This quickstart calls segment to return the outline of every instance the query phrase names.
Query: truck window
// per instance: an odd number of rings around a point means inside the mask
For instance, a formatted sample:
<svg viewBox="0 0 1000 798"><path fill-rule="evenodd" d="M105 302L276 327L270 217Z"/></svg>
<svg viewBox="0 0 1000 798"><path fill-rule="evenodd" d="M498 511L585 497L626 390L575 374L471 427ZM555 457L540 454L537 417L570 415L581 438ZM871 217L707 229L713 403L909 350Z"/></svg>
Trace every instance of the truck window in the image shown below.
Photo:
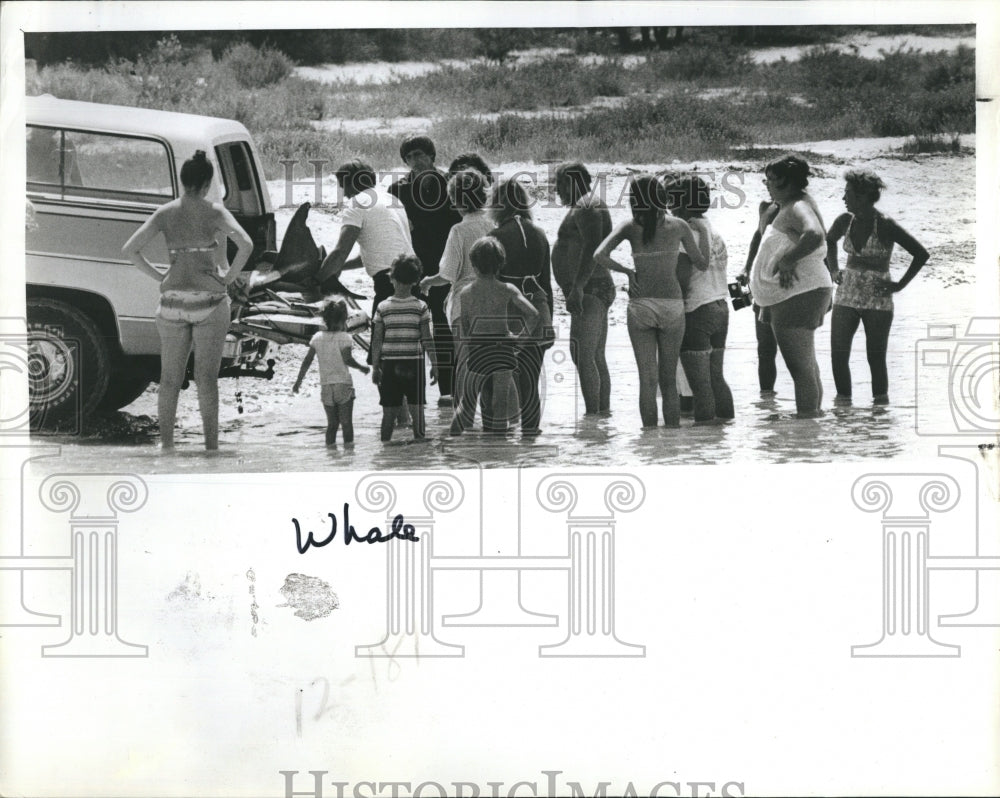
<svg viewBox="0 0 1000 798"><path fill-rule="evenodd" d="M259 179L248 145L241 140L216 146L216 154L220 167L222 181L225 190L224 201L226 208L236 215L258 215L263 213L263 205L261 197Z"/></svg>
<svg viewBox="0 0 1000 798"><path fill-rule="evenodd" d="M62 179L62 131L54 129L28 126L26 155L27 163L27 182L36 184L43 190L61 193Z"/></svg>
<svg viewBox="0 0 1000 798"><path fill-rule="evenodd" d="M35 127L28 127L27 171L29 190L58 194L64 197L83 197L98 201L137 202L151 204L162 204L174 198L175 192L171 162L167 148L163 143L149 139L109 134Z"/></svg>

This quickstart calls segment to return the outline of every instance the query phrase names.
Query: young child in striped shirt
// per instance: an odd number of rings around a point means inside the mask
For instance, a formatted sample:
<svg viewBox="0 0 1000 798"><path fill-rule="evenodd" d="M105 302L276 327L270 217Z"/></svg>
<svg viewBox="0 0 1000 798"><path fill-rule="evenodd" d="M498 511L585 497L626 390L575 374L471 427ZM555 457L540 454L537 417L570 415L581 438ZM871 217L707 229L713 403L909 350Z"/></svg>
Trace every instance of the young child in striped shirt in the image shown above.
<svg viewBox="0 0 1000 798"><path fill-rule="evenodd" d="M310 341L309 348L292 389L293 393L298 393L302 381L314 358L318 355L321 385L321 397L328 422L325 441L327 446L335 445L338 427L343 427L343 441L345 445L354 444L353 409L355 393L349 367L368 375L369 368L355 361L352 354L353 337L344 330L349 313L343 301L334 301L323 309L322 318L327 329L315 334Z"/></svg>
<svg viewBox="0 0 1000 798"><path fill-rule="evenodd" d="M437 372L430 311L426 303L412 295L412 287L419 282L421 275L421 263L415 256L399 256L393 263L389 274L395 293L378 304L374 315L371 351L373 368L373 381L378 385L383 413L380 431L381 441L390 441L397 416L404 400L409 406L415 442L425 440L424 404L426 387L423 352L429 352L431 357L431 384L436 384Z"/></svg>

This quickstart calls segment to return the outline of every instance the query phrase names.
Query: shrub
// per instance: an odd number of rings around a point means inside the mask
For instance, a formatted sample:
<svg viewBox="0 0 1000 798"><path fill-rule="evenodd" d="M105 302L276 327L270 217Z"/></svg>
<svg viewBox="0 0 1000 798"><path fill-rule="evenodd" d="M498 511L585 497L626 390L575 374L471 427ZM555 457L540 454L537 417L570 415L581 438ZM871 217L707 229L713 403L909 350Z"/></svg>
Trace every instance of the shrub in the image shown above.
<svg viewBox="0 0 1000 798"><path fill-rule="evenodd" d="M281 51L265 46L258 48L244 42L229 47L223 55L221 61L224 67L229 70L238 84L244 88L255 89L273 85L287 78L292 72L295 64Z"/></svg>
<svg viewBox="0 0 1000 798"><path fill-rule="evenodd" d="M902 144L901 151L906 154L945 152L957 154L961 152L961 146L959 134L950 134L950 136L941 134L919 134L909 138Z"/></svg>
<svg viewBox="0 0 1000 798"><path fill-rule="evenodd" d="M210 91L209 84L214 76L213 61L209 50L184 47L174 34L157 41L149 55L141 55L134 61L123 59L108 66L108 71L122 77L131 82L137 92L136 106L170 110L190 110Z"/></svg>
<svg viewBox="0 0 1000 798"><path fill-rule="evenodd" d="M686 44L669 52L651 54L647 59L655 64L659 62L665 75L676 80L692 81L707 78L740 77L746 72L755 68L754 64L748 50L726 46L710 46Z"/></svg>

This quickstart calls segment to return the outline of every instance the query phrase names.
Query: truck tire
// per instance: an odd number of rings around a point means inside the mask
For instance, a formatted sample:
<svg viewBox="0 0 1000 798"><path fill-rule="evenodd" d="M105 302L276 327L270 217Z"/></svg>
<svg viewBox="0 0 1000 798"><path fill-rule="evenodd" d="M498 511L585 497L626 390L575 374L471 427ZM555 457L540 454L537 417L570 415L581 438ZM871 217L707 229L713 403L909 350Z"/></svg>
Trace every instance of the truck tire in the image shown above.
<svg viewBox="0 0 1000 798"><path fill-rule="evenodd" d="M107 391L110 373L110 356L107 343L92 319L77 309L59 300L32 298L27 300L28 362L29 398L33 427L51 427L76 416L81 421L96 409Z"/></svg>
<svg viewBox="0 0 1000 798"><path fill-rule="evenodd" d="M101 411L114 411L129 405L145 392L152 380L144 371L131 372L127 364L115 369L110 378L107 389L97 409Z"/></svg>

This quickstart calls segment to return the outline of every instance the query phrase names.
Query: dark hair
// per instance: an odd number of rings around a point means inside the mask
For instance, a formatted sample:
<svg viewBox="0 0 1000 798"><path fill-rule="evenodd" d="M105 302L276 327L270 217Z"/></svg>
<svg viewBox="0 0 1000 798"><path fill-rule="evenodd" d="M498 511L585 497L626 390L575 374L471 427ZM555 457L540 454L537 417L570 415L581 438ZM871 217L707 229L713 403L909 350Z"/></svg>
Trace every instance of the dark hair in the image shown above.
<svg viewBox="0 0 1000 798"><path fill-rule="evenodd" d="M448 169L449 176L471 168L483 176L487 185L493 185L493 176L490 167L478 153L468 152L459 155L452 161Z"/></svg>
<svg viewBox="0 0 1000 798"><path fill-rule="evenodd" d="M193 156L182 164L180 172L181 183L186 190L200 190L213 179L214 167L207 159L205 151L201 150L196 150Z"/></svg>
<svg viewBox="0 0 1000 798"><path fill-rule="evenodd" d="M709 187L698 175L681 175L666 179L664 183L667 199L667 205L671 212L679 212L685 216L700 217L709 209L711 204Z"/></svg>
<svg viewBox="0 0 1000 798"><path fill-rule="evenodd" d="M416 256L410 255L399 255L392 263L390 269L390 277L394 280L405 285L413 285L420 281L422 273L422 265L420 261Z"/></svg>
<svg viewBox="0 0 1000 798"><path fill-rule="evenodd" d="M530 220L532 219L531 205L532 201L524 184L519 179L509 179L497 184L493 193L492 216L498 226L511 219L518 216Z"/></svg>
<svg viewBox="0 0 1000 798"><path fill-rule="evenodd" d="M652 175L640 175L629 178L630 204L633 218L643 229L643 243L649 243L654 238L658 219L661 213L665 213L667 208L667 199L666 192L661 182Z"/></svg>
<svg viewBox="0 0 1000 798"><path fill-rule="evenodd" d="M796 155L788 154L767 164L764 170L765 174L770 172L779 180L790 185L793 190L802 191L807 187L811 172L808 162Z"/></svg>
<svg viewBox="0 0 1000 798"><path fill-rule="evenodd" d="M497 274L501 272L506 262L506 255L503 245L495 238L491 236L486 236L477 240L470 249L469 258L476 272L488 276Z"/></svg>
<svg viewBox="0 0 1000 798"><path fill-rule="evenodd" d="M333 174L343 189L352 188L354 194L360 193L361 191L375 187L376 181L375 173L372 167L359 159L354 159L339 166Z"/></svg>
<svg viewBox="0 0 1000 798"><path fill-rule="evenodd" d="M410 136L405 139L400 146L400 157L405 162L408 155L415 150L421 150L433 160L436 156L435 146L430 138L425 136Z"/></svg>
<svg viewBox="0 0 1000 798"><path fill-rule="evenodd" d="M564 178L569 182L571 189L570 193L573 201L589 193L592 183L592 178L586 166L582 162L575 161L560 163L555 170L555 179L557 183Z"/></svg>
<svg viewBox="0 0 1000 798"><path fill-rule="evenodd" d="M479 171L472 169L466 169L457 172L449 178L447 189L449 199L453 207L469 211L481 209L486 203L487 197L486 193L487 185L486 179Z"/></svg>
<svg viewBox="0 0 1000 798"><path fill-rule="evenodd" d="M322 312L322 318L327 330L331 330L345 323L348 317L348 310L346 304L340 300L334 300L325 306Z"/></svg>
<svg viewBox="0 0 1000 798"><path fill-rule="evenodd" d="M878 201L881 195L881 191L886 188L884 181L873 171L869 169L859 169L855 170L849 170L845 175L845 182L854 188L856 193L864 194L871 197L873 203Z"/></svg>

